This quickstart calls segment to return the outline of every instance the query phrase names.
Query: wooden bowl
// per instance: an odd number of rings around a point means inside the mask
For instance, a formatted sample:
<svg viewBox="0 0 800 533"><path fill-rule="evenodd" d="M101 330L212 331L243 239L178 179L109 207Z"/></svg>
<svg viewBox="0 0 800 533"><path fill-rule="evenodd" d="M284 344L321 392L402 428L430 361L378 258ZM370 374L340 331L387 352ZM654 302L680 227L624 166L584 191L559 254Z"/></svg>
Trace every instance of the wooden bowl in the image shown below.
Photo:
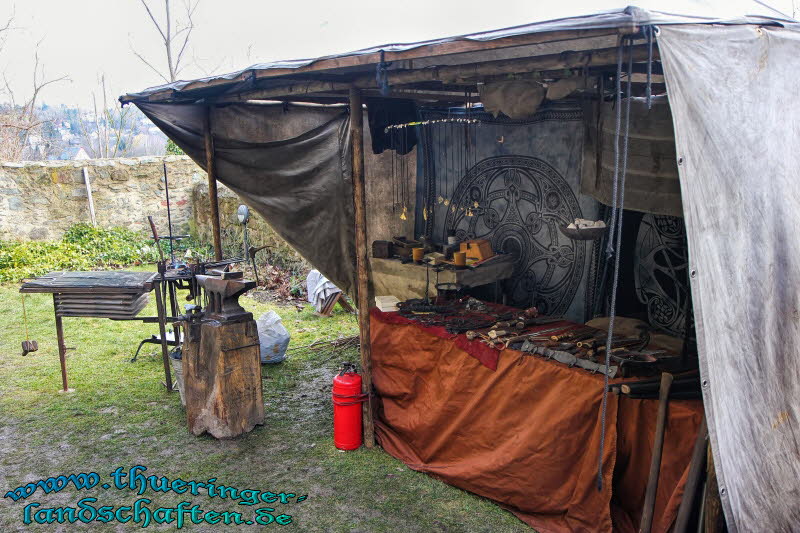
<svg viewBox="0 0 800 533"><path fill-rule="evenodd" d="M608 227L597 228L573 229L566 226L558 226L561 233L571 239L576 240L597 240L602 238L605 234L608 228Z"/></svg>

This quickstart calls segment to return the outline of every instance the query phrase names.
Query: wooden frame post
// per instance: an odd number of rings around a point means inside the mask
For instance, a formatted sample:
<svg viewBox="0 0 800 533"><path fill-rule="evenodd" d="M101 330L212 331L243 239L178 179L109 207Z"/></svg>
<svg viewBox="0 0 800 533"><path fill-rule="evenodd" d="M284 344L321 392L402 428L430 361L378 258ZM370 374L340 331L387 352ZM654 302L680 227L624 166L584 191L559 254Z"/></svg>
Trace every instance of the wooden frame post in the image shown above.
<svg viewBox="0 0 800 533"><path fill-rule="evenodd" d="M363 392L368 395L363 408L363 432L365 447L370 448L375 446L373 417L370 337L367 240L366 229L366 207L363 130L363 108L361 90L352 87L349 92L350 114L350 138L352 158L352 175L354 206L357 283L357 303L359 326L361 369Z"/></svg>
<svg viewBox="0 0 800 533"><path fill-rule="evenodd" d="M56 294L53 294L53 299L55 315L55 320L59 357L62 379L63 392L69 392L66 365L66 353L67 349L65 343L64 337L62 317L58 314L58 310Z"/></svg>
<svg viewBox="0 0 800 533"><path fill-rule="evenodd" d="M211 214L212 232L215 255L216 260L222 260L221 238L217 187L215 167L215 153L214 142L211 130L211 106L207 106L204 124L205 152L209 191L209 198Z"/></svg>

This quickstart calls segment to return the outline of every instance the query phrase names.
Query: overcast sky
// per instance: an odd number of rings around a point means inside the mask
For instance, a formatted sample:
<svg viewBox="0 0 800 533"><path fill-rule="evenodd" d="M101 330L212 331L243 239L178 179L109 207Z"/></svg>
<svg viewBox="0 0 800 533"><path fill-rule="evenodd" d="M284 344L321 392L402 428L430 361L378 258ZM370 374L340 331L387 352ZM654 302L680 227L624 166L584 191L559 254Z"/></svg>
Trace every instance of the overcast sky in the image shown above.
<svg viewBox="0 0 800 533"><path fill-rule="evenodd" d="M632 3L650 9L695 14L756 12L746 7L756 5L746 0L703 1L699 0L607 2L580 0L543 1L529 0L403 0L399 2L314 0L293 1L249 0L201 0L195 16L196 27L181 78L188 79L240 69L254 63L283 59L314 57L394 42L409 42L512 26L534 21L595 12ZM39 102L90 107L92 91L97 91L99 74L105 73L111 98L164 82L133 55L132 46L161 69L166 64L158 36L139 0L0 0L0 26L13 15L15 30L9 33L0 55L0 67L20 101L30 93L34 50L39 41L39 56L47 77L69 76L71 80L45 89ZM771 6L791 15L793 0L768 0ZM159 16L163 14L163 0L148 0ZM173 9L179 9L183 0L172 0ZM711 9L708 5L714 3L725 8Z"/></svg>

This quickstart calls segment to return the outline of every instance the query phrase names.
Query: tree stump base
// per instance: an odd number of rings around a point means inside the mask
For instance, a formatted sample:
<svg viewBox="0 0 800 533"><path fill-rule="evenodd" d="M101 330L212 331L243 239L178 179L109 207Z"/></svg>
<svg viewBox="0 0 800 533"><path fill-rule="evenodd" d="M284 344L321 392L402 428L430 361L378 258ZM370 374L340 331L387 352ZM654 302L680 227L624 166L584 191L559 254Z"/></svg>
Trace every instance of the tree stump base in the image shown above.
<svg viewBox="0 0 800 533"><path fill-rule="evenodd" d="M203 319L199 324L188 324L183 354L183 371L187 418L189 429L195 436L207 432L217 438L231 438L250 431L257 425L263 424L265 416L263 398L259 342L256 324L250 314L249 319L233 322Z"/></svg>

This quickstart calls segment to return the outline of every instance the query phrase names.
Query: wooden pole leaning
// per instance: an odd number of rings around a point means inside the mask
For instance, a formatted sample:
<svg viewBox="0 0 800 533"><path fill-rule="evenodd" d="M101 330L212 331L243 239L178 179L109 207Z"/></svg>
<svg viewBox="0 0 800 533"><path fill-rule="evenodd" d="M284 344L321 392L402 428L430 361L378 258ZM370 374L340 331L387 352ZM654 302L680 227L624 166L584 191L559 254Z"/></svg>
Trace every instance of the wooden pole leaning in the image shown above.
<svg viewBox="0 0 800 533"><path fill-rule="evenodd" d="M204 122L204 135L205 145L206 167L208 179L210 209L215 257L216 260L222 260L222 255L220 225L215 163L215 152L214 141L211 129L211 106L207 106Z"/></svg>
<svg viewBox="0 0 800 533"><path fill-rule="evenodd" d="M366 223L366 203L364 162L363 117L362 95L359 89L351 88L349 92L350 116L350 137L352 160L352 175L354 206L357 286L357 303L359 326L361 369L363 392L368 394L363 406L363 434L365 446L369 449L375 445L374 436L373 409L371 392L372 386L368 283L368 266Z"/></svg>
<svg viewBox="0 0 800 533"><path fill-rule="evenodd" d="M664 438L668 417L668 407L670 390L673 380L673 374L663 372L661 378L659 392L659 403L649 475L646 490L643 510L640 524L639 533L650 533L654 517L654 510L661 464Z"/></svg>

